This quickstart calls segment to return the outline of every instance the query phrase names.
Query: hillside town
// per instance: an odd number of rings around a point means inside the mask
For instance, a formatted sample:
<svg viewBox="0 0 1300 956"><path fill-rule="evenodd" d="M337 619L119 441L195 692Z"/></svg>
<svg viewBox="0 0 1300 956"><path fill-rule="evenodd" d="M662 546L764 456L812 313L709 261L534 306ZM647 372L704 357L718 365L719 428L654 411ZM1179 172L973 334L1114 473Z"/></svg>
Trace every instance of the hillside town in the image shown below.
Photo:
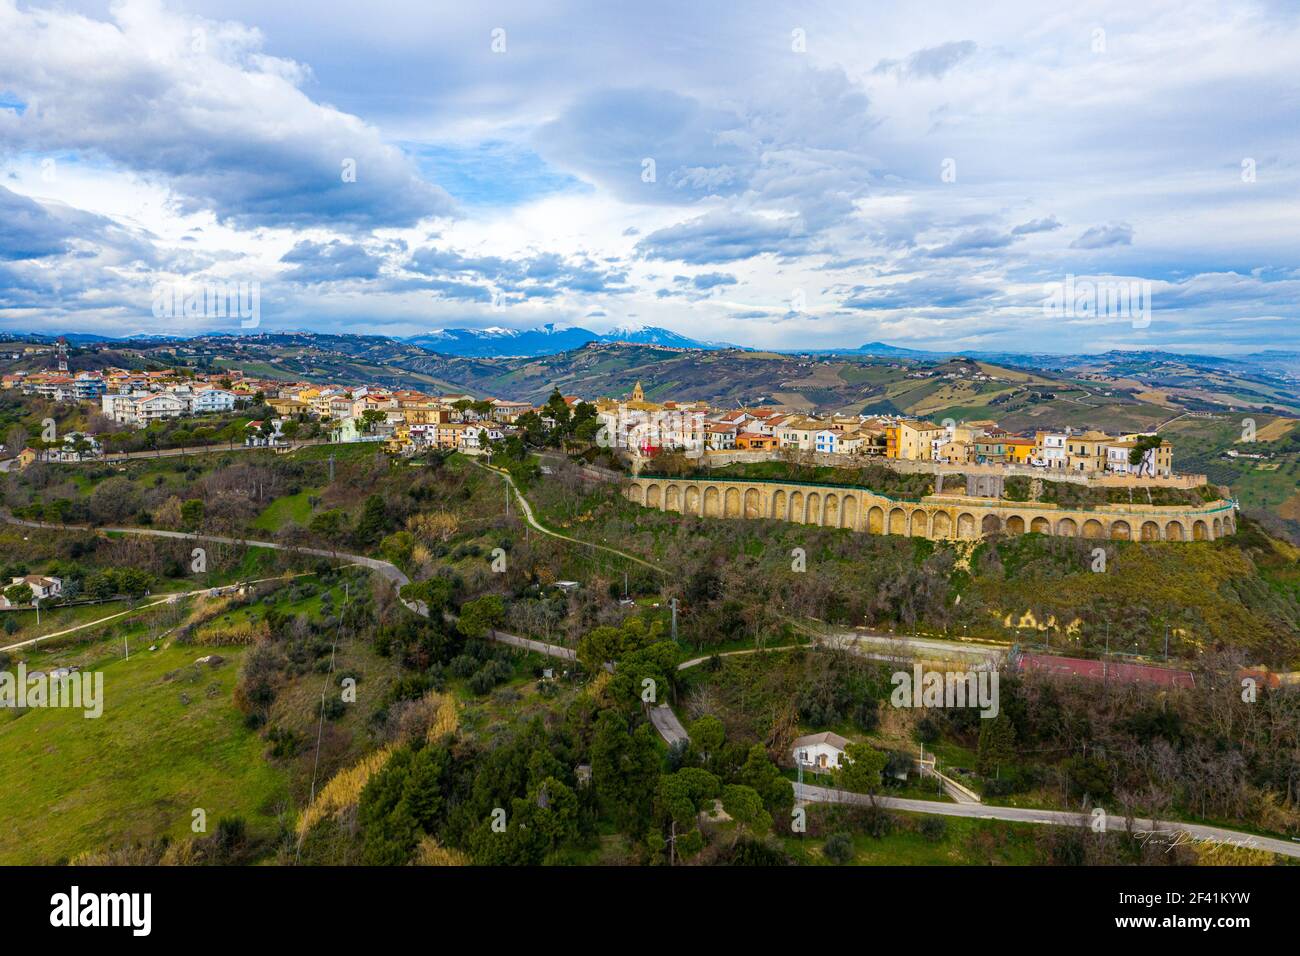
<svg viewBox="0 0 1300 956"><path fill-rule="evenodd" d="M646 460L666 451L683 451L691 458L744 454L750 460L796 453L839 459L864 459L1041 469L1086 475L1127 475L1159 478L1173 475L1172 443L1153 433L1116 434L1068 427L1013 434L991 420L933 422L904 416L831 414L819 416L779 406L719 409L702 400L649 401L639 381L625 397L586 400L578 396L561 396L569 409L589 404L598 423L595 443ZM418 390L258 379L235 369L210 374L187 369L136 371L114 368L70 374L61 356L59 371L5 374L1 386L58 402L97 402L105 420L133 430L162 420L229 413L261 403L275 413L273 419L250 422L244 444L273 446L285 442L284 424L317 421L332 442L379 442L391 453L413 456L435 448L479 455L496 442L521 434L518 419L531 412L552 426L550 406L502 398L478 398L469 394L430 394ZM92 435L71 435L51 457L74 460L99 454Z"/></svg>

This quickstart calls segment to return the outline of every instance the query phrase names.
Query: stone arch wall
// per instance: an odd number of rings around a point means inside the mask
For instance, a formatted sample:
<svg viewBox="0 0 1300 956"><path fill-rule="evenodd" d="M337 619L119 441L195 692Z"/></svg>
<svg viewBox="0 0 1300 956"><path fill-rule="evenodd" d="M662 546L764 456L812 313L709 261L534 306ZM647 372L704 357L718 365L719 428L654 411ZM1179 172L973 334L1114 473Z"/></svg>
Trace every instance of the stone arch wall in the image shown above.
<svg viewBox="0 0 1300 956"><path fill-rule="evenodd" d="M868 510L867 532L874 534L881 534L885 533L884 520L885 522L885 514L883 509L879 506L873 506Z"/></svg>
<svg viewBox="0 0 1300 956"><path fill-rule="evenodd" d="M843 501L842 506L843 526L854 530L858 530L858 516L859 512L857 495L845 495Z"/></svg>
<svg viewBox="0 0 1300 956"><path fill-rule="evenodd" d="M1034 533L1146 542L1212 540L1235 533L1235 514L1219 505L1202 510L1157 509L1148 516L1137 509L1060 514L1068 509L1007 511L1005 502L937 507L928 500L920 507L862 491L821 486L753 484L742 481L692 481L688 479L633 479L624 487L627 499L650 508L713 517L751 518L766 517L832 528L935 539L976 538L1003 531L1011 535Z"/></svg>
<svg viewBox="0 0 1300 956"><path fill-rule="evenodd" d="M705 516L715 517L720 516L721 510L721 494L719 488L715 485L710 485L705 488L704 495L704 499L703 512Z"/></svg>

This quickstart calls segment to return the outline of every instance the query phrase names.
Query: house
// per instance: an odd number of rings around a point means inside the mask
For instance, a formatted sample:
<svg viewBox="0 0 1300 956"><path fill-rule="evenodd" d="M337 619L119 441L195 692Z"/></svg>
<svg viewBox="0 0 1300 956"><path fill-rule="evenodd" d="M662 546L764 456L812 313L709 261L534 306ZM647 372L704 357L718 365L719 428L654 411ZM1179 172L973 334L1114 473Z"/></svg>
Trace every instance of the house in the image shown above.
<svg viewBox="0 0 1300 956"><path fill-rule="evenodd" d="M928 422L904 419L886 427L886 456L891 459L906 460L932 460L935 439L947 439L947 429L940 425L935 425Z"/></svg>
<svg viewBox="0 0 1300 956"><path fill-rule="evenodd" d="M14 577L8 587L26 584L30 587L32 594L31 602L33 605L38 601L59 597L62 592L62 579L55 577L36 575L29 575L22 577ZM0 590L0 607L9 608L19 606L11 602Z"/></svg>
<svg viewBox="0 0 1300 956"><path fill-rule="evenodd" d="M1037 451L1036 440L1031 438L1011 437L1003 440L1004 451L1007 463L1016 464L1028 464L1035 458Z"/></svg>
<svg viewBox="0 0 1300 956"><path fill-rule="evenodd" d="M792 756L796 765L818 771L830 770L840 767L845 757L845 749L849 743L847 739L833 732L826 732L798 737L793 741Z"/></svg>
<svg viewBox="0 0 1300 956"><path fill-rule="evenodd" d="M780 443L778 438L773 435L766 435L755 432L741 432L735 438L735 446L736 450L760 451L776 451Z"/></svg>
<svg viewBox="0 0 1300 956"><path fill-rule="evenodd" d="M219 388L209 388L199 390L193 394L191 407L194 414L210 414L230 411L234 409L236 400L233 392Z"/></svg>

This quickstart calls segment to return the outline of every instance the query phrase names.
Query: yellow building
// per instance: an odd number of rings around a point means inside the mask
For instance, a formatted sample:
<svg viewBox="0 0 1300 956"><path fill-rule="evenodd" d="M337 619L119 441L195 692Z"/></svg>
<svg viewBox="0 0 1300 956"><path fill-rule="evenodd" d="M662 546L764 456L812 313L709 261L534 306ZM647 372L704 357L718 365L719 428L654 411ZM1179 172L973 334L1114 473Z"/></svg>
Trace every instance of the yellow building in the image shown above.
<svg viewBox="0 0 1300 956"><path fill-rule="evenodd" d="M1033 439L1012 437L1003 440L1006 462L1013 464L1029 464L1038 452L1037 442Z"/></svg>
<svg viewBox="0 0 1300 956"><path fill-rule="evenodd" d="M934 460L933 442L947 437L947 430L942 426L923 421L909 420L902 420L886 427L886 458L903 460Z"/></svg>
<svg viewBox="0 0 1300 956"><path fill-rule="evenodd" d="M1096 473L1105 471L1107 458L1107 446L1114 441L1112 437L1100 431L1089 431L1078 435L1068 436L1066 444L1070 471Z"/></svg>

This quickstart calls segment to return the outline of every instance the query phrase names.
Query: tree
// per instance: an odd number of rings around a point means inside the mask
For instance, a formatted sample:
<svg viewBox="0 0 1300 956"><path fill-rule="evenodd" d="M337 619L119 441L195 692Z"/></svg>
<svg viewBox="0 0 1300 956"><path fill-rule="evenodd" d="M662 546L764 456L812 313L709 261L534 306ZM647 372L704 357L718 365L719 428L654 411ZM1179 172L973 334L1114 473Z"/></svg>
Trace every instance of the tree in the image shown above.
<svg viewBox="0 0 1300 956"><path fill-rule="evenodd" d="M996 773L1001 764L1014 757L1016 736L1013 724L1005 713L999 713L997 717L981 719L977 753L976 770L982 775L987 776Z"/></svg>
<svg viewBox="0 0 1300 956"><path fill-rule="evenodd" d="M33 597L33 589L26 583L19 583L4 589L4 595L11 605L18 606L31 604Z"/></svg>
<svg viewBox="0 0 1300 956"><path fill-rule="evenodd" d="M182 526L187 530L196 530L201 526L204 515L204 502L200 499L187 499L180 505L180 518Z"/></svg>
<svg viewBox="0 0 1300 956"><path fill-rule="evenodd" d="M708 763L711 757L721 749L724 740L725 730L722 723L715 715L703 715L691 724L690 737L691 743L700 758L701 762Z"/></svg>
<svg viewBox="0 0 1300 956"><path fill-rule="evenodd" d="M361 517L358 522L355 533L358 540L364 544L373 544L379 541L388 528L388 519L383 499L378 494L372 494L366 499Z"/></svg>
<svg viewBox="0 0 1300 956"><path fill-rule="evenodd" d="M760 796L752 787L735 784L725 787L722 797L723 808L730 817L756 837L764 837L771 828L773 821Z"/></svg>
<svg viewBox="0 0 1300 956"><path fill-rule="evenodd" d="M591 750L592 784L598 801L606 813L625 834L640 839L650 823L652 801L660 765L657 737L649 724L642 724L630 734L626 719L616 710L604 710L598 720Z"/></svg>
<svg viewBox="0 0 1300 956"><path fill-rule="evenodd" d="M467 602L462 606L457 625L458 631L468 638L476 639L484 637L490 630L494 630L504 622L505 616L504 602L501 597L494 595L486 595L475 600Z"/></svg>
<svg viewBox="0 0 1300 956"><path fill-rule="evenodd" d="M845 758L837 774L837 781L844 789L864 793L874 793L879 787L882 773L887 761L887 755L865 743L848 743L845 749Z"/></svg>
<svg viewBox="0 0 1300 956"><path fill-rule="evenodd" d="M789 819L794 804L794 792L788 780L782 775L780 770L770 759L762 744L755 744L749 749L745 762L739 771L739 781L759 793L767 809L774 819Z"/></svg>

